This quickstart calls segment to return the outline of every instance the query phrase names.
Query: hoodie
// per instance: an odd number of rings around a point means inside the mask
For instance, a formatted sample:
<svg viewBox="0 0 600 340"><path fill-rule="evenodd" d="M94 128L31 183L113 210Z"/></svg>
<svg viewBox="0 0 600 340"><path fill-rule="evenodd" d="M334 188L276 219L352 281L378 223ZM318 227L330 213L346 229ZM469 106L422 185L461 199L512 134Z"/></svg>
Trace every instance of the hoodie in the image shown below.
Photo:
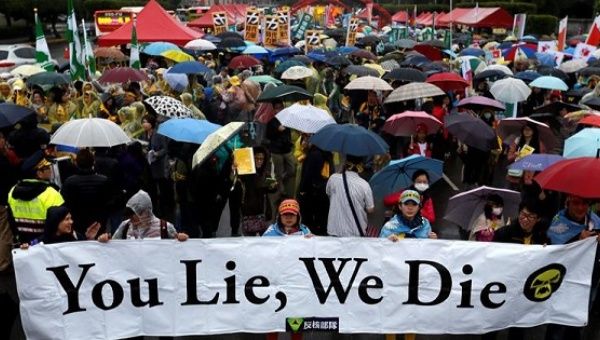
<svg viewBox="0 0 600 340"><path fill-rule="evenodd" d="M115 232L112 238L115 239L130 239L159 238L161 237L161 220L155 216L152 211L152 203L149 195L144 191L140 190L130 198L126 204L126 208L132 211L138 218L138 222L134 222L129 219L126 220L121 223ZM173 225L167 222L166 223L168 238L175 238L177 233Z"/></svg>

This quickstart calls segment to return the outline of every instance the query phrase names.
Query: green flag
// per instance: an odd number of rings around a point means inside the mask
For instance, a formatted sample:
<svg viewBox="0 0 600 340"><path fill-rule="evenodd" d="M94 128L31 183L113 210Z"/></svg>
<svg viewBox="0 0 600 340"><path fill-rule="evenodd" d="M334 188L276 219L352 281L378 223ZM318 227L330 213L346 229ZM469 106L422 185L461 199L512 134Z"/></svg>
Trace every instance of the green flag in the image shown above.
<svg viewBox="0 0 600 340"><path fill-rule="evenodd" d="M444 45L445 49L446 49L450 50L452 46L451 41L451 36L450 31L449 29L445 31L444 38Z"/></svg>
<svg viewBox="0 0 600 340"><path fill-rule="evenodd" d="M130 67L139 70L141 66L140 62L139 53L139 46L137 38L136 24L136 20L134 17L132 28L131 42L130 57Z"/></svg>
<svg viewBox="0 0 600 340"><path fill-rule="evenodd" d="M78 79L85 79L85 68L81 61L81 46L79 38L77 22L75 17L75 13L73 5L73 0L68 0L67 34L67 40L69 44L69 58L71 79L75 80Z"/></svg>
<svg viewBox="0 0 600 340"><path fill-rule="evenodd" d="M39 20L37 12L37 8L34 8L35 29L36 39L36 48L35 57L36 61L40 66L48 71L54 71L54 66L51 62L51 58L48 46L44 34L41 22Z"/></svg>
<svg viewBox="0 0 600 340"><path fill-rule="evenodd" d="M84 41L84 50L82 63L87 66L88 73L91 78L95 78L96 72L96 62L91 45L87 38L87 34L85 28L85 23L82 18L83 35Z"/></svg>

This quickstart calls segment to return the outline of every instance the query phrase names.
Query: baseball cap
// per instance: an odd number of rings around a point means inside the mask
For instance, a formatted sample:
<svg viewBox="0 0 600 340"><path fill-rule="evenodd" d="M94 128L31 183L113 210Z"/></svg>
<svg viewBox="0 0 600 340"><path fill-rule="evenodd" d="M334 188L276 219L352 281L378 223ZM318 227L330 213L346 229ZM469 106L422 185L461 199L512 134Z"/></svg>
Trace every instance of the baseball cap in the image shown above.
<svg viewBox="0 0 600 340"><path fill-rule="evenodd" d="M405 203L409 201L412 201L416 203L416 204L420 204L421 198L420 199L420 195L417 191L411 190L406 190L404 191L403 191L399 199L400 203Z"/></svg>

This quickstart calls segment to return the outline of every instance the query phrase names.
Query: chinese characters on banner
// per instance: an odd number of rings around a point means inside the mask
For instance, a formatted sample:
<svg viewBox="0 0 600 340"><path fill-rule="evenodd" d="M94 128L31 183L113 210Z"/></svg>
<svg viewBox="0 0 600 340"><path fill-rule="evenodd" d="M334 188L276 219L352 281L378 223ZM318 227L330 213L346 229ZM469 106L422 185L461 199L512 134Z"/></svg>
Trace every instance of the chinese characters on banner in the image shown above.
<svg viewBox="0 0 600 340"><path fill-rule="evenodd" d="M265 25L264 32L265 30L264 43L265 47L273 47L277 46L278 34L278 25L277 16L273 15L265 15Z"/></svg>
<svg viewBox="0 0 600 340"><path fill-rule="evenodd" d="M349 46L354 46L356 42L356 35L359 24L359 20L356 18L352 18L349 20L349 24L347 29L346 46L351 47Z"/></svg>
<svg viewBox="0 0 600 340"><path fill-rule="evenodd" d="M305 40L305 52L307 53L319 47L321 43L320 39L320 35L321 31L317 30L308 30L306 31Z"/></svg>
<svg viewBox="0 0 600 340"><path fill-rule="evenodd" d="M302 13L301 17L299 18L297 27L294 30L293 34L292 34L295 39L300 40L304 38L306 30L311 26L313 19L312 15L308 13Z"/></svg>
<svg viewBox="0 0 600 340"><path fill-rule="evenodd" d="M259 39L260 13L256 10L248 10L246 13L245 27L244 40L251 41L255 43L259 43Z"/></svg>
<svg viewBox="0 0 600 340"><path fill-rule="evenodd" d="M289 23L290 19L290 14L289 10L281 10L276 12L278 23L278 29L277 27L278 35L278 44L287 46L291 44L290 37L290 27Z"/></svg>
<svg viewBox="0 0 600 340"><path fill-rule="evenodd" d="M214 35L218 35L219 34L227 31L228 25L228 20L226 12L213 12L212 15L213 19Z"/></svg>

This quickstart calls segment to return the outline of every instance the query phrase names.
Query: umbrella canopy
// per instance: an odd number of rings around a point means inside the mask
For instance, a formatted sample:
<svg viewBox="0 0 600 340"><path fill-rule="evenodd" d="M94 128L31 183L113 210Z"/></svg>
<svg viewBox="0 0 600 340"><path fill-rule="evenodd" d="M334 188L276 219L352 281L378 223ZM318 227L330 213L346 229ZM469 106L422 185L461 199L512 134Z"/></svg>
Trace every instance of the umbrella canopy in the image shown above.
<svg viewBox="0 0 600 340"><path fill-rule="evenodd" d="M221 41L217 43L217 47L221 49L245 48L246 46L245 42L241 38L233 37L228 37L230 38L225 38L221 40Z"/></svg>
<svg viewBox="0 0 600 340"><path fill-rule="evenodd" d="M380 77L386 73L386 72L381 65L372 63L365 63L367 64L363 64L363 66L374 70L378 73L377 77Z"/></svg>
<svg viewBox="0 0 600 340"><path fill-rule="evenodd" d="M304 66L292 66L283 72L280 79L295 80L303 79L305 78L312 77L314 74L313 70Z"/></svg>
<svg viewBox="0 0 600 340"><path fill-rule="evenodd" d="M496 81L496 80L505 78L507 76L503 71L499 70L483 70L482 72L476 73L473 79L476 80L481 80L488 79L491 81Z"/></svg>
<svg viewBox="0 0 600 340"><path fill-rule="evenodd" d="M65 85L70 84L70 77L66 74L62 74L54 72L44 72L33 75L26 80L27 85L38 85L42 86L46 85L48 86Z"/></svg>
<svg viewBox="0 0 600 340"><path fill-rule="evenodd" d="M212 123L206 120L201 120L190 118L185 118L181 119L170 119L160 124L157 133L158 133L176 141L197 144L202 144L209 134L213 133L221 127L220 125Z"/></svg>
<svg viewBox="0 0 600 340"><path fill-rule="evenodd" d="M588 66L587 62L585 60L581 59L574 59L567 61L562 63L562 64L557 68L566 73L573 73L578 71Z"/></svg>
<svg viewBox="0 0 600 340"><path fill-rule="evenodd" d="M199 51L206 51L215 50L218 48L217 47L214 43L204 39L196 39L189 41L184 47L187 49Z"/></svg>
<svg viewBox="0 0 600 340"><path fill-rule="evenodd" d="M394 89L386 81L381 79L377 77L367 76L363 76L365 77L360 77L352 81L346 85L344 89L349 90L373 90L390 91Z"/></svg>
<svg viewBox="0 0 600 340"><path fill-rule="evenodd" d="M228 68L233 69L245 69L250 68L254 66L261 65L262 63L261 61L251 56L247 55L241 55L233 58L231 60L228 65Z"/></svg>
<svg viewBox="0 0 600 340"><path fill-rule="evenodd" d="M542 75L534 71L521 71L523 72L519 72L514 75L515 78L520 79L527 83L533 81L538 78Z"/></svg>
<svg viewBox="0 0 600 340"><path fill-rule="evenodd" d="M163 77L171 89L172 89L179 92L184 92L187 87L188 87L189 83L188 77L186 74L180 73L173 73L169 72L164 73Z"/></svg>
<svg viewBox="0 0 600 340"><path fill-rule="evenodd" d="M284 84L281 81L271 76L267 75L261 75L257 76L253 76L247 79L254 81L260 84L263 84L272 83L276 85L279 85Z"/></svg>
<svg viewBox="0 0 600 340"><path fill-rule="evenodd" d="M99 47L94 50L94 56L98 58L106 58L111 59L115 61L123 61L128 59L128 58L120 49L112 47Z"/></svg>
<svg viewBox="0 0 600 340"><path fill-rule="evenodd" d="M499 64L493 64L495 65L490 65L485 68L484 70L497 70L502 72L507 75L512 76L513 74L513 72L507 66Z"/></svg>
<svg viewBox="0 0 600 340"><path fill-rule="evenodd" d="M243 39L242 35L236 32L228 31L224 31L224 32L217 34L216 37L222 40L229 38L239 39L243 40Z"/></svg>
<svg viewBox="0 0 600 340"><path fill-rule="evenodd" d="M444 91L435 85L428 83L410 83L405 85L401 86L396 89L386 98L385 102L386 104L391 103L417 99L422 98L434 97L436 96L445 95Z"/></svg>
<svg viewBox="0 0 600 340"><path fill-rule="evenodd" d="M534 113L553 113L554 115L558 115L563 109L567 111L568 112L572 112L576 111L581 110L581 107L571 104L559 101L544 105L534 108Z"/></svg>
<svg viewBox="0 0 600 340"><path fill-rule="evenodd" d="M257 45L253 45L245 48L242 53L245 54L268 54L269 52L268 50L263 47Z"/></svg>
<svg viewBox="0 0 600 340"><path fill-rule="evenodd" d="M578 124L591 126L596 127L600 127L600 116L594 115L588 115L579 121Z"/></svg>
<svg viewBox="0 0 600 340"><path fill-rule="evenodd" d="M343 73L349 75L355 75L359 77L367 76L378 77L379 77L379 73L378 71L368 67L361 65L350 65L342 70Z"/></svg>
<svg viewBox="0 0 600 340"><path fill-rule="evenodd" d="M194 61L186 61L177 64L172 67L168 72L174 74L178 73L185 74L203 74L211 71L212 70L200 62Z"/></svg>
<svg viewBox="0 0 600 340"><path fill-rule="evenodd" d="M431 185L441 179L443 174L443 162L439 160L428 158L418 155L411 155L409 157L397 160L393 160L385 167L373 175L369 182L375 197L380 198L409 187L413 184L412 179L413 174L418 170L423 170L427 172Z"/></svg>
<svg viewBox="0 0 600 340"><path fill-rule="evenodd" d="M339 124L330 124L321 129L310 138L310 143L315 145L323 150L357 156L369 156L387 153L389 149L388 145L379 135L367 130L361 126L349 124L337 125Z"/></svg>
<svg viewBox="0 0 600 340"><path fill-rule="evenodd" d="M172 97L166 96L153 96L144 100L144 104L147 106L157 114L162 115L166 117L177 118L188 118L193 116L192 111L188 108L181 102Z"/></svg>
<svg viewBox="0 0 600 340"><path fill-rule="evenodd" d="M336 67L341 67L345 66L352 65L352 61L351 63L349 59L344 56L340 55L336 55L334 56L328 57L324 62L329 65Z"/></svg>
<svg viewBox="0 0 600 340"><path fill-rule="evenodd" d="M0 103L0 128L3 128L15 125L16 124L25 118L36 114L36 112L30 108L10 103Z"/></svg>
<svg viewBox="0 0 600 340"><path fill-rule="evenodd" d="M569 82L569 76L564 72L556 68L547 66L540 66L536 71L542 75L553 76L561 79L567 83Z"/></svg>
<svg viewBox="0 0 600 340"><path fill-rule="evenodd" d="M161 56L162 53L167 51L174 50L180 50L180 48L176 45L172 43L168 42L152 42L145 46L141 51L143 53L150 55L157 56Z"/></svg>
<svg viewBox="0 0 600 340"><path fill-rule="evenodd" d="M600 67L586 67L582 69L581 69L579 73L580 75L587 76L596 75L600 75Z"/></svg>
<svg viewBox="0 0 600 340"><path fill-rule="evenodd" d="M136 82L149 80L147 76L144 72L128 67L118 67L112 69L106 70L98 80L101 83L119 83Z"/></svg>
<svg viewBox="0 0 600 340"><path fill-rule="evenodd" d="M502 52L505 60L512 61L522 59L535 58L536 50L526 45L522 44L514 44L511 48L507 49Z"/></svg>
<svg viewBox="0 0 600 340"><path fill-rule="evenodd" d="M452 114L445 117L445 124L448 131L454 135L458 140L471 147L484 151L488 151L497 147L498 142L494 130L481 119L468 114Z"/></svg>
<svg viewBox="0 0 600 340"><path fill-rule="evenodd" d="M50 143L52 144L69 146L78 148L97 147L111 147L128 143L130 139L121 128L121 127L108 119L96 118L85 118L72 120L65 123L55 132L51 139Z"/></svg>
<svg viewBox="0 0 600 340"><path fill-rule="evenodd" d="M400 64L395 60L391 59L389 60L385 60L381 62L380 63L381 67L388 72L393 70L396 69L400 68Z"/></svg>
<svg viewBox="0 0 600 340"><path fill-rule="evenodd" d="M596 157L600 148L600 129L596 128L586 128L568 138L565 142L563 153L563 156L567 158L586 157Z"/></svg>
<svg viewBox="0 0 600 340"><path fill-rule="evenodd" d="M413 49L426 57L430 60L434 61L443 59L442 53L439 48L437 48L428 44L420 43L422 44L419 44L415 45Z"/></svg>
<svg viewBox="0 0 600 340"><path fill-rule="evenodd" d="M467 56L482 57L486 54L484 50L479 48L465 48L458 54L461 56Z"/></svg>
<svg viewBox="0 0 600 340"><path fill-rule="evenodd" d="M413 49L416 44L417 44L416 41L415 41L411 39L400 39L394 43L395 46L399 48L408 49Z"/></svg>
<svg viewBox="0 0 600 340"><path fill-rule="evenodd" d="M438 132L439 128L443 126L443 123L433 116L425 112L406 111L402 113L392 115L391 117L387 119L383 127L383 131L395 136L410 136L416 134L417 126L423 124L427 129L427 134L434 134Z"/></svg>
<svg viewBox="0 0 600 340"><path fill-rule="evenodd" d="M307 99L311 99L313 96L304 89L296 86L288 85L283 85L268 89L262 92L256 101L262 102L283 101L297 101Z"/></svg>
<svg viewBox="0 0 600 340"><path fill-rule="evenodd" d="M542 171L553 164L564 159L564 158L558 155L550 154L531 154L513 163L509 167L509 169L533 171L537 172Z"/></svg>
<svg viewBox="0 0 600 340"><path fill-rule="evenodd" d="M231 122L208 135L208 136L194 154L192 161L192 166L195 167L199 165L207 159L216 150L230 139L232 138L241 130L245 123L241 122Z"/></svg>
<svg viewBox="0 0 600 340"><path fill-rule="evenodd" d="M382 78L388 80L396 80L410 82L425 82L427 78L425 74L421 71L413 68L397 68L384 75Z"/></svg>
<svg viewBox="0 0 600 340"><path fill-rule="evenodd" d="M534 180L538 182L543 189L567 193L589 199L595 199L600 198L600 168L600 158L594 157L583 157L571 159L563 160L550 166L535 177Z"/></svg>
<svg viewBox="0 0 600 340"><path fill-rule="evenodd" d="M422 55L418 54L420 55L416 55L409 57L408 57L403 61L401 62L401 66L407 66L422 67L431 63L432 61L426 57Z"/></svg>
<svg viewBox="0 0 600 340"><path fill-rule="evenodd" d="M362 49L358 49L360 50L356 50L350 53L350 55L355 57L367 59L371 60L375 60L378 58L372 52Z"/></svg>
<svg viewBox="0 0 600 340"><path fill-rule="evenodd" d="M484 207L487 202L489 196L493 194L500 196L503 200L504 206L503 215L509 217L517 216L519 204L521 200L521 193L510 190L484 186L455 195L449 199L444 219L456 224L468 232L474 222L483 212Z"/></svg>
<svg viewBox="0 0 600 340"><path fill-rule="evenodd" d="M532 81L529 85L531 87L536 87L544 89L556 90L565 91L569 89L568 85L564 81L559 78L551 76L541 76Z"/></svg>
<svg viewBox="0 0 600 340"><path fill-rule="evenodd" d="M497 110L505 110L505 105L502 103L493 99L482 96L474 96L470 97L466 97L458 102L457 107L468 109L475 111L484 109L489 108Z"/></svg>
<svg viewBox="0 0 600 340"><path fill-rule="evenodd" d="M557 139L548 125L537 121L527 117L522 117L520 118L506 118L501 120L498 125L496 131L497 129L498 136L505 140L513 139L521 135L522 128L526 125L537 127L540 142L541 142L545 145L546 149L551 150L557 146Z"/></svg>
<svg viewBox="0 0 600 340"><path fill-rule="evenodd" d="M470 84L463 78L457 74L452 72L443 72L441 73L437 73L428 77L426 82L433 84L437 86L441 89L445 91L462 90Z"/></svg>
<svg viewBox="0 0 600 340"><path fill-rule="evenodd" d="M327 111L318 108L311 105L302 105L296 103L284 109L277 114L276 118L280 121L282 125L305 133L314 134L322 128L331 124L336 124L335 121Z"/></svg>
<svg viewBox="0 0 600 340"><path fill-rule="evenodd" d="M285 72L288 68L295 66L307 66L307 64L295 59L290 59L281 63L275 67L274 71L277 73L281 73Z"/></svg>
<svg viewBox="0 0 600 340"><path fill-rule="evenodd" d="M293 57L289 59L295 62L299 62L302 64L300 65L306 66L312 63L312 59L305 55L294 55Z"/></svg>
<svg viewBox="0 0 600 340"><path fill-rule="evenodd" d="M600 98L598 97L592 97L588 99L585 99L587 100L581 102L581 104L586 106L592 109L596 110L600 110Z"/></svg>
<svg viewBox="0 0 600 340"><path fill-rule="evenodd" d="M527 100L527 99L531 93L531 90L522 80L513 78L506 78L497 81L493 83L490 89L490 93L498 100L507 103L515 103Z"/></svg>
<svg viewBox="0 0 600 340"><path fill-rule="evenodd" d="M26 64L17 67L10 71L10 74L14 76L28 77L37 74L42 73L47 71L43 68L37 65L33 64L33 65Z"/></svg>
<svg viewBox="0 0 600 340"><path fill-rule="evenodd" d="M287 56L299 53L301 53L300 49L299 49L295 47L282 47L284 48L280 48L274 49L271 53L271 55L275 57L278 56Z"/></svg>

